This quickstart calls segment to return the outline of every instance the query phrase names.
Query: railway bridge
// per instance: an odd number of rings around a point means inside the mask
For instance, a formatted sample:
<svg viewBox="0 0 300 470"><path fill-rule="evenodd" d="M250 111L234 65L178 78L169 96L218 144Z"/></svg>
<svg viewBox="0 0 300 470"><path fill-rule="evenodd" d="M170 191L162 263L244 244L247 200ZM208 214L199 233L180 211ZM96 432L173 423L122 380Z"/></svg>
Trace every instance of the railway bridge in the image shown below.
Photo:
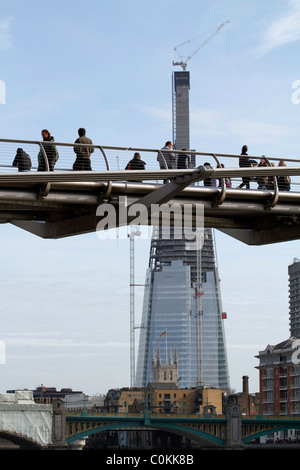
<svg viewBox="0 0 300 470"><path fill-rule="evenodd" d="M17 391L13 393L0 394L0 437L6 439L24 449L44 450L42 449L77 449L83 447L87 438L92 435L108 431L125 431L158 432L163 431L175 436L188 439L192 441L201 447L208 448L212 447L238 449L247 448L247 444L252 442L264 435L287 429L300 429L300 416L263 416L259 415L243 416L235 396L230 396L222 414L158 414L147 411L139 413L117 413L82 411L66 411L65 404L62 400L55 400L52 404L38 403L33 402L33 391Z"/></svg>
<svg viewBox="0 0 300 470"><path fill-rule="evenodd" d="M246 449L249 443L254 442L262 436L288 429L300 429L300 416L266 416L256 415L246 416L242 415L235 396L230 396L228 405L224 409L224 414L220 415L216 414L156 414L148 412L140 413L102 413L82 411L78 412L68 412L66 417L67 427L66 441L68 444L85 439L94 434L109 431L164 431L190 440L202 447L206 448L210 447L236 449Z"/></svg>

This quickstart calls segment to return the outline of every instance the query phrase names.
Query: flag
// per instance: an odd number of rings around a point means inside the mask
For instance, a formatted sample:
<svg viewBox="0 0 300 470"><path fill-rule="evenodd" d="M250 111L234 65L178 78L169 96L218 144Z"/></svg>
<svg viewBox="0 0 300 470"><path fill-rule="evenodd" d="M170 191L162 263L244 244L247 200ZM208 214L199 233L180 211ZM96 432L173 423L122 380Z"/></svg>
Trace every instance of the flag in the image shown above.
<svg viewBox="0 0 300 470"><path fill-rule="evenodd" d="M160 337L164 336L165 334L166 336L166 329L164 332L160 334Z"/></svg>

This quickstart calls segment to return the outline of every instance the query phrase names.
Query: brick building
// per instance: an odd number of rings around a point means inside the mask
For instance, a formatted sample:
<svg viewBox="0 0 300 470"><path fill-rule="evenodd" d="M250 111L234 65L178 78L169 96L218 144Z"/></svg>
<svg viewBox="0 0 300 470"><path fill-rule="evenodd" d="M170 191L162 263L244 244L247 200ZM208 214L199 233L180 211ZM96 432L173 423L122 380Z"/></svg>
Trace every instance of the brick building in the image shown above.
<svg viewBox="0 0 300 470"><path fill-rule="evenodd" d="M260 351L257 357L260 361L258 368L260 376L260 413L264 415L300 415L300 367L298 364L298 353L297 355L298 341L296 338L290 338L274 346L268 345L264 351Z"/></svg>

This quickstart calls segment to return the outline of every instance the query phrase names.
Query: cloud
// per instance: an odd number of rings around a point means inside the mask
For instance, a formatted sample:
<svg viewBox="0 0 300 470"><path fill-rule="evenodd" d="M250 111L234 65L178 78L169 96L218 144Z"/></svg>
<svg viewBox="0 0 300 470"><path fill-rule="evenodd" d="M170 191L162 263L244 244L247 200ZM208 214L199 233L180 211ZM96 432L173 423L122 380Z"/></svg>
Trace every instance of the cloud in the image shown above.
<svg viewBox="0 0 300 470"><path fill-rule="evenodd" d="M0 19L0 49L4 50L12 48L12 43L10 31L10 24L12 19L11 17L7 17L7 18Z"/></svg>
<svg viewBox="0 0 300 470"><path fill-rule="evenodd" d="M294 42L300 39L300 0L289 0L289 12L284 16L274 21L267 30L264 36L258 52L260 56L265 54L276 48L292 42Z"/></svg>
<svg viewBox="0 0 300 470"><path fill-rule="evenodd" d="M169 106L160 107L156 106L152 106L134 105L135 108L140 110L142 112L158 120L163 124L169 124L171 116Z"/></svg>
<svg viewBox="0 0 300 470"><path fill-rule="evenodd" d="M255 349L253 350L258 351L264 348L261 344L251 343L244 343L240 344L231 344L227 345L227 349L249 350Z"/></svg>
<svg viewBox="0 0 300 470"><path fill-rule="evenodd" d="M114 349L118 347L123 348L128 348L129 343L125 341L120 342L99 338L94 338L94 340L83 340L79 337L69 338L64 337L59 333L55 333L51 334L47 333L18 333L7 335L4 342L11 349L12 347L17 348L21 347L32 348L53 348L57 354L57 348L69 349L67 348L74 348L78 350L80 348L85 348L85 354L86 352L86 348L104 348L105 350L110 349Z"/></svg>
<svg viewBox="0 0 300 470"><path fill-rule="evenodd" d="M224 135L224 121L221 113L215 109L203 108L198 108L191 105L190 118L191 130L191 134L196 135L212 135L215 137Z"/></svg>
<svg viewBox="0 0 300 470"><path fill-rule="evenodd" d="M220 132L220 125L223 119L221 114L218 110L207 108L202 108L191 105L190 108L190 114L191 132L194 135L212 135L216 136L216 133L221 133L222 135L222 131ZM167 106L162 107L150 106L143 106L137 105L136 108L138 108L144 113L152 117L153 117L162 124L168 125L170 124L171 114L170 107L166 105Z"/></svg>
<svg viewBox="0 0 300 470"><path fill-rule="evenodd" d="M252 142L252 144L259 144L272 143L279 139L282 139L298 135L299 131L297 127L286 126L277 124L268 123L256 121L251 121L244 119L237 119L230 122L231 129L231 133L234 135L239 136Z"/></svg>

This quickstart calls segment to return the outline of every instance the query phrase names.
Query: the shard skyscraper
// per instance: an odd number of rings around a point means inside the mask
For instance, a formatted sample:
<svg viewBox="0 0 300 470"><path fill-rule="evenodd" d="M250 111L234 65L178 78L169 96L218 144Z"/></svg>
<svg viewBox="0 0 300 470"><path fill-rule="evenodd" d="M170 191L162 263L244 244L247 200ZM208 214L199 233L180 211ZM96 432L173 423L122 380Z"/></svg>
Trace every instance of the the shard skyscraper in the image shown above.
<svg viewBox="0 0 300 470"><path fill-rule="evenodd" d="M152 357L157 351L159 345L162 361L167 364L170 348L174 354L175 348L178 356L178 375L180 388L202 386L212 386L224 389L229 387L228 370L218 272L215 260L213 235L211 229L204 229L204 243L200 252L196 249L191 249L191 245L184 238L177 240L171 239L167 240L160 237L160 228L155 228L151 243L149 265L147 272L137 365L136 386L146 386L148 382L152 380ZM202 278L199 284L199 272Z"/></svg>
<svg viewBox="0 0 300 470"><path fill-rule="evenodd" d="M149 265L146 276L144 299L136 373L136 386L143 387L152 380L152 359L159 347L162 360L167 363L170 350L177 351L179 387L211 386L225 389L229 388L229 379L218 271L216 261L212 229L204 229L202 243L191 243L183 236L178 239L172 235L167 239L163 238L161 228L154 227L150 250ZM176 149L189 149L189 72L174 72L173 106L173 136Z"/></svg>

